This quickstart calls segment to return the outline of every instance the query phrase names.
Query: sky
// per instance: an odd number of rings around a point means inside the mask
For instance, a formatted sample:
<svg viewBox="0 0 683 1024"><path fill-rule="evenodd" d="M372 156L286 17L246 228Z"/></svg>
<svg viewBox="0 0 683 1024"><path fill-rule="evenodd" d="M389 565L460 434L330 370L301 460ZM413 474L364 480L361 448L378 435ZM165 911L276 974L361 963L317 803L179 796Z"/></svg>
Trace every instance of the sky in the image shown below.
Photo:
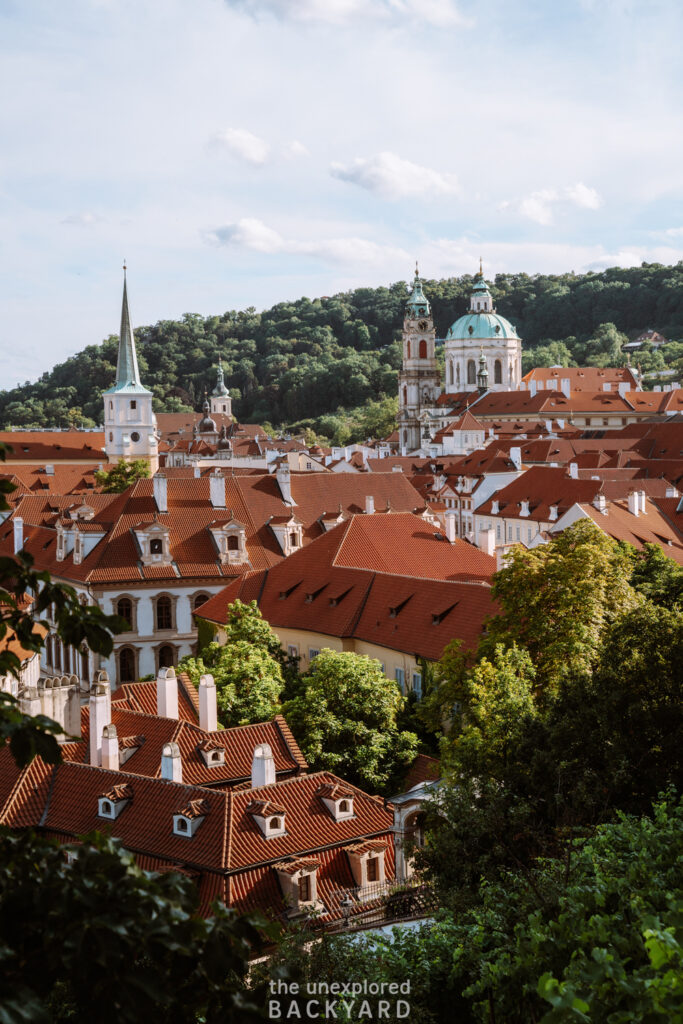
<svg viewBox="0 0 683 1024"><path fill-rule="evenodd" d="M123 259L127 259L131 317L137 326L194 312L207 315L411 278L416 259L425 278L475 272L480 255L489 278L500 272L555 273L683 260L683 133L681 129L683 4L674 0L253 0L0 0L0 388L35 379L59 361L119 330Z"/></svg>

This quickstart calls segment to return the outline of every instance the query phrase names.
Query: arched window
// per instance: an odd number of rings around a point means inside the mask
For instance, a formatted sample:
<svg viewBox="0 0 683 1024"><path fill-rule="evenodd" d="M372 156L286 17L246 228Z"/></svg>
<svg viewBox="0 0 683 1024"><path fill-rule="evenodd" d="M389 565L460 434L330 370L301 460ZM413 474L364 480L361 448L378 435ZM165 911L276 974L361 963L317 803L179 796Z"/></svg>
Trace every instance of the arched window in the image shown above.
<svg viewBox="0 0 683 1024"><path fill-rule="evenodd" d="M54 650L53 667L60 671L61 671L61 642L55 637L54 646Z"/></svg>
<svg viewBox="0 0 683 1024"><path fill-rule="evenodd" d="M449 361L448 368L448 381L451 386L454 382L453 365L452 361Z"/></svg>
<svg viewBox="0 0 683 1024"><path fill-rule="evenodd" d="M88 654L86 650L81 652L81 665L80 674L81 682L87 682L89 677L89 671Z"/></svg>
<svg viewBox="0 0 683 1024"><path fill-rule="evenodd" d="M403 390L403 404L406 405L408 404L407 388L408 387L404 385Z"/></svg>
<svg viewBox="0 0 683 1024"><path fill-rule="evenodd" d="M155 538L150 540L150 554L163 554L163 544L162 540L158 538Z"/></svg>
<svg viewBox="0 0 683 1024"><path fill-rule="evenodd" d="M475 362L473 359L469 359L467 365L467 384L476 384L476 371Z"/></svg>
<svg viewBox="0 0 683 1024"><path fill-rule="evenodd" d="M227 540L227 546L228 550L235 551L239 550L239 538L235 535L230 535Z"/></svg>
<svg viewBox="0 0 683 1024"><path fill-rule="evenodd" d="M104 799L101 803L101 810L102 814L107 815L111 815L112 811L112 804Z"/></svg>
<svg viewBox="0 0 683 1024"><path fill-rule="evenodd" d="M500 360L496 359L494 363L494 383L498 384L502 383L502 365Z"/></svg>
<svg viewBox="0 0 683 1024"><path fill-rule="evenodd" d="M135 681L135 652L130 648L126 647L121 649L119 653L119 682Z"/></svg>
<svg viewBox="0 0 683 1024"><path fill-rule="evenodd" d="M456 386L460 386L460 367L459 362L456 366Z"/></svg>
<svg viewBox="0 0 683 1024"><path fill-rule="evenodd" d="M419 359L427 359L427 343L425 339L421 339L419 345Z"/></svg>
<svg viewBox="0 0 683 1024"><path fill-rule="evenodd" d="M298 546L298 534L295 532L291 532L290 535L290 544L293 548Z"/></svg>
<svg viewBox="0 0 683 1024"><path fill-rule="evenodd" d="M406 445L408 440L407 430L403 430L403 444Z"/></svg>
<svg viewBox="0 0 683 1024"><path fill-rule="evenodd" d="M128 630L132 630L132 601L128 598L121 598L117 603L116 610L119 617L125 620Z"/></svg>
<svg viewBox="0 0 683 1024"><path fill-rule="evenodd" d="M70 666L70 648L64 644L63 653L63 671L69 675L71 671Z"/></svg>
<svg viewBox="0 0 683 1024"><path fill-rule="evenodd" d="M348 813L349 809L349 804L347 800L342 800L339 804L339 813Z"/></svg>
<svg viewBox="0 0 683 1024"><path fill-rule="evenodd" d="M196 610L204 604L208 600L208 596L205 594L200 594L195 597L193 605L194 610Z"/></svg>
<svg viewBox="0 0 683 1024"><path fill-rule="evenodd" d="M174 650L170 645L166 645L161 647L158 654L158 668L165 668L174 666Z"/></svg>
<svg viewBox="0 0 683 1024"><path fill-rule="evenodd" d="M269 822L269 829L277 830L281 828L281 820L276 817L272 817Z"/></svg>
<svg viewBox="0 0 683 1024"><path fill-rule="evenodd" d="M407 346L407 358L410 359L411 357L411 344L409 340L408 339Z"/></svg>
<svg viewBox="0 0 683 1024"><path fill-rule="evenodd" d="M177 831L182 832L188 832L188 823L186 819L182 818L177 819L176 827Z"/></svg>
<svg viewBox="0 0 683 1024"><path fill-rule="evenodd" d="M170 597L163 595L157 599L156 606L156 624L158 630L166 630L172 628L172 603Z"/></svg>
<svg viewBox="0 0 683 1024"><path fill-rule="evenodd" d="M310 883L310 876L307 874L300 874L298 881L298 899L303 902L310 901L311 896Z"/></svg>
<svg viewBox="0 0 683 1024"><path fill-rule="evenodd" d="M113 432L110 431L109 436L109 442L112 443L113 441Z"/></svg>

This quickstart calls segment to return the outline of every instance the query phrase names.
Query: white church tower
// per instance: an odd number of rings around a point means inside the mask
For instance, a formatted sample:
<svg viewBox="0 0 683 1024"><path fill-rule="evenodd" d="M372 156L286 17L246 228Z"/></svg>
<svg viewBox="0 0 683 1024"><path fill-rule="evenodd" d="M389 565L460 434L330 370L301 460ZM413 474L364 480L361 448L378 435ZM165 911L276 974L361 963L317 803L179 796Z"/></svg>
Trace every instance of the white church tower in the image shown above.
<svg viewBox="0 0 683 1024"><path fill-rule="evenodd" d="M124 283L116 378L114 385L103 393L104 405L105 451L109 461L144 459L149 462L151 475L159 469L157 423L152 406L152 393L140 382L135 344L128 304L126 273L126 267L124 263Z"/></svg>
<svg viewBox="0 0 683 1024"><path fill-rule="evenodd" d="M409 452L419 449L426 411L435 405L441 391L441 380L435 354L435 331L430 306L423 292L421 280L416 266L413 288L406 307L403 332L403 354L402 369L399 375L399 410L398 414L399 446Z"/></svg>
<svg viewBox="0 0 683 1024"><path fill-rule="evenodd" d="M225 385L222 363L219 356L219 361L217 371L217 380L216 385L211 394L210 410L213 415L219 414L220 415L232 416L232 409L231 398L228 390Z"/></svg>

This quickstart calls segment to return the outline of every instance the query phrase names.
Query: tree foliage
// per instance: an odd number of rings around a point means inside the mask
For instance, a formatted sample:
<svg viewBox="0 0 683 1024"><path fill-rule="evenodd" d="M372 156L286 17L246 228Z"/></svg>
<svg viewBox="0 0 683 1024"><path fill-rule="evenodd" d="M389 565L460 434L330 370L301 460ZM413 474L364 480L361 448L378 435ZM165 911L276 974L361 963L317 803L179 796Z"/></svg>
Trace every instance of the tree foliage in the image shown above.
<svg viewBox="0 0 683 1024"><path fill-rule="evenodd" d="M388 794L417 753L417 738L412 732L399 732L398 716L405 702L396 682L385 677L380 662L358 654L323 649L312 663L309 674L301 679L301 693L285 704L282 710L305 756L314 770L329 770L366 789Z"/></svg>
<svg viewBox="0 0 683 1024"><path fill-rule="evenodd" d="M109 471L101 470L95 471L95 478L97 485L101 487L103 493L123 493L131 484L140 479L147 479L150 475L149 463L143 459L138 459L128 462L124 458L120 458L115 466Z"/></svg>
<svg viewBox="0 0 683 1024"><path fill-rule="evenodd" d="M328 297L282 302L258 314L254 308L203 317L187 313L178 321L165 320L135 331L141 372L154 393L155 408L176 412L199 407L204 390L214 387L216 364L220 355L237 417L245 421L293 424L306 420L316 433L340 443L386 432L387 399L395 401L401 357L399 339L408 292L403 280L388 287L358 289ZM646 345L635 357L648 372L679 365L683 359L683 265L645 264L637 268L611 268L600 273L549 275L499 274L490 286L498 311L513 322L525 344L525 371L532 365L623 365L623 341L653 326L673 341L656 351ZM0 393L0 422L5 426L89 426L102 420L101 392L113 383L118 340L112 335L100 344L93 344L32 382ZM425 281L425 293L431 301L438 337L444 337L450 325L467 310L473 277Z"/></svg>

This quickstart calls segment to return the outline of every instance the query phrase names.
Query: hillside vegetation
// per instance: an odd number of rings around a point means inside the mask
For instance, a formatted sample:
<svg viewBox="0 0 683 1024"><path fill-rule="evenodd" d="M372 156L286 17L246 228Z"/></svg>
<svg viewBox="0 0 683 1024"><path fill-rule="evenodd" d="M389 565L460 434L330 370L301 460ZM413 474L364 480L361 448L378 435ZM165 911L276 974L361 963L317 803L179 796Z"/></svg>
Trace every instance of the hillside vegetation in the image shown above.
<svg viewBox="0 0 683 1024"><path fill-rule="evenodd" d="M157 410L176 411L199 407L204 390L213 388L217 358L222 357L227 383L235 399L234 412L243 421L310 426L323 436L341 439L389 422L394 414L401 355L400 330L408 291L405 281L387 287L363 288L334 296L280 303L259 314L252 308L207 317L188 313L179 321L166 320L136 330L141 374L153 391ZM627 361L620 345L639 332L652 326L673 342L655 352L642 348L634 358L648 374L683 362L683 262L673 267L652 264L630 269L610 269L600 273L551 275L500 274L491 285L498 311L513 322L524 342L524 371L533 365L572 364L612 365ZM92 426L102 421L101 391L111 385L115 371L117 339L113 335L43 374L37 382L0 392L0 426ZM432 303L438 337L443 337L451 323L466 311L473 279L470 275L425 283L425 291ZM369 419L358 411L374 401Z"/></svg>

